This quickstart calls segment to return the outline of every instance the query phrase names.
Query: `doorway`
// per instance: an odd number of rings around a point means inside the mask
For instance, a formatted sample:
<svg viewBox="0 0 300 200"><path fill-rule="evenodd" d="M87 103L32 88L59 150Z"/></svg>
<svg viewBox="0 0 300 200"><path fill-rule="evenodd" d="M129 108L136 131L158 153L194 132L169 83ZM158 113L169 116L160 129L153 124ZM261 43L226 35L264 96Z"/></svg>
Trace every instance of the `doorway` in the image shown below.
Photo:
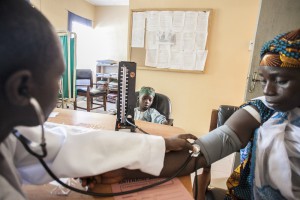
<svg viewBox="0 0 300 200"><path fill-rule="evenodd" d="M260 10L258 20L254 46L252 58L247 80L247 87L245 93L245 100L247 101L253 98L263 95L262 88L259 82L256 81L258 77L257 70L258 64L260 60L260 50L264 43L275 37L276 35L300 28L300 0L261 0L260 5L261 3Z"/></svg>

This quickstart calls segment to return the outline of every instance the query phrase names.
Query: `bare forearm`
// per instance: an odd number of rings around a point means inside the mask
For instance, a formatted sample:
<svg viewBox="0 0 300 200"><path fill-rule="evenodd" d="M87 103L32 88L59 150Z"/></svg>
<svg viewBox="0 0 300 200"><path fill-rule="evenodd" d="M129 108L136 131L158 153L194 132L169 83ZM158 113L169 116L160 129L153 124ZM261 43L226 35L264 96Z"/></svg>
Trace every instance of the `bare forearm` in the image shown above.
<svg viewBox="0 0 300 200"><path fill-rule="evenodd" d="M176 152L171 152L167 153L165 157L164 166L159 176L160 177L168 177L172 176L181 168L183 164L190 155L187 151L178 151ZM194 171L195 170L195 166L196 164L198 169L206 166L207 165L205 160L203 156L200 156L199 159L192 158L191 160L183 170L176 176L181 176L188 175ZM142 172L138 170L126 170L125 174L125 178L127 179L138 178L153 178L156 177Z"/></svg>
<svg viewBox="0 0 300 200"><path fill-rule="evenodd" d="M164 162L164 166L160 174L160 177L169 177L173 175L181 168L184 163L190 156L190 154L186 151L182 151L178 152L171 152L166 154ZM190 161L178 175L179 176L188 175L194 171L196 166L197 169L202 168L206 166L206 162L203 156L199 156L197 160L194 156Z"/></svg>

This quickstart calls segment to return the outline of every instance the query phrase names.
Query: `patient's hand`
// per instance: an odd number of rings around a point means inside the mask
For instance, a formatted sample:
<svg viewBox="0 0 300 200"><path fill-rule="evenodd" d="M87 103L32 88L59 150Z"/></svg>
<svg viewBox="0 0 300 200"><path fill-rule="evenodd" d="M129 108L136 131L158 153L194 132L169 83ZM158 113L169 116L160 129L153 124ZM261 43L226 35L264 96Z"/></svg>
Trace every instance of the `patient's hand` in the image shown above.
<svg viewBox="0 0 300 200"><path fill-rule="evenodd" d="M87 188L92 189L94 188L96 184L112 184L117 183L121 181L125 178L125 173L126 169L118 169L99 175L95 176L85 177L80 178L80 182L82 187L89 187Z"/></svg>
<svg viewBox="0 0 300 200"><path fill-rule="evenodd" d="M79 178L79 182L80 181L82 187L87 187L91 189L95 187L96 184L101 183L101 175L99 175L95 176L83 177Z"/></svg>
<svg viewBox="0 0 300 200"><path fill-rule="evenodd" d="M187 139L190 139L197 140L197 137L191 134L179 134L181 135L172 136L174 137L165 138L166 152L173 151L179 151L183 149L186 149L193 150L193 146L192 145Z"/></svg>
<svg viewBox="0 0 300 200"><path fill-rule="evenodd" d="M102 175L102 183L105 184L111 184L121 182L125 177L126 171L128 171L128 169L122 168L120 169L119 169L107 172L103 174Z"/></svg>

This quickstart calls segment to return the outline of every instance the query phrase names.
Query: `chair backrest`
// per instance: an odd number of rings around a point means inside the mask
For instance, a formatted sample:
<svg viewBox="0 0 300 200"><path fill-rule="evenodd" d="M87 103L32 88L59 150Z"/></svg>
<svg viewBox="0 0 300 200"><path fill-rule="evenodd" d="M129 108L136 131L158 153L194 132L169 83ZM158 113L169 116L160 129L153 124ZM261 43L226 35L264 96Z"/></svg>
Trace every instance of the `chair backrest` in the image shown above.
<svg viewBox="0 0 300 200"><path fill-rule="evenodd" d="M239 107L227 105L222 105L217 109L219 110L214 109L212 110L211 117L210 126L209 131L211 131L218 127L223 125L226 121L238 108Z"/></svg>
<svg viewBox="0 0 300 200"><path fill-rule="evenodd" d="M226 105L221 105L218 110L218 114L217 127L218 127L224 124L229 117L237 110L238 110L238 107L234 106Z"/></svg>
<svg viewBox="0 0 300 200"><path fill-rule="evenodd" d="M161 114L165 116L168 121L170 119L171 111L171 102L170 100L166 95L158 93L155 93L155 96L153 102L151 106L151 108L155 108ZM136 98L136 107L139 107L139 94L138 90L135 94Z"/></svg>
<svg viewBox="0 0 300 200"><path fill-rule="evenodd" d="M210 127L210 131L211 131L216 128L223 125L230 116L237 110L238 110L238 107L234 106L226 105L222 105L217 109L219 110L212 110L211 117ZM234 159L231 172L232 171L239 165L240 161L239 155L240 156L239 152L236 152L234 156Z"/></svg>
<svg viewBox="0 0 300 200"><path fill-rule="evenodd" d="M90 87L93 87L93 79L92 70L88 69L77 69L76 72L76 85L90 85Z"/></svg>

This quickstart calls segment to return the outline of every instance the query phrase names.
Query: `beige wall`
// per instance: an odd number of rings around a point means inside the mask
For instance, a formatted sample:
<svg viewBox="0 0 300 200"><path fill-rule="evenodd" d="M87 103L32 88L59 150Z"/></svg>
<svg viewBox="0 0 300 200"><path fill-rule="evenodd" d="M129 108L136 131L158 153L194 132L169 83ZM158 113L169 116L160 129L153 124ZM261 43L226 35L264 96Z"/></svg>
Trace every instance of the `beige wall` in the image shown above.
<svg viewBox="0 0 300 200"><path fill-rule="evenodd" d="M173 8L212 8L211 21L207 45L209 51L204 74L200 74L169 72L137 70L137 88L146 85L153 86L159 92L166 94L171 98L173 107L172 115L175 125L183 128L187 131L198 135L206 133L209 127L210 113L213 108L217 108L221 104L239 105L243 102L246 83L247 72L250 64L251 53L248 49L249 43L254 37L259 7L259 0L200 0L130 0L130 9ZM112 59L121 60L126 58L127 52L127 48L123 46L127 42L128 34L127 29L123 27L128 24L126 19L127 14L126 9L122 8L115 10L111 7L96 7L83 0L31 0L36 7L42 11L51 22L57 30L67 30L67 9L83 17L93 20L95 28L111 27L106 40L114 42L108 46L104 46L99 55L99 59ZM119 11L122 17L118 17Z"/></svg>
<svg viewBox="0 0 300 200"><path fill-rule="evenodd" d="M96 71L96 60L105 59L110 59L119 61L127 59L128 24L129 6L104 6L102 7L93 5L84 0L31 0L30 2L46 16L53 25L57 31L62 30L67 30L68 22L68 10L78 15L93 21L93 26L95 30L96 37L94 37L93 45L90 49L93 58L91 62L86 63L86 67L83 64L78 68L89 68L93 70L94 76Z"/></svg>
<svg viewBox="0 0 300 200"><path fill-rule="evenodd" d="M98 38L96 46L97 45L99 46L98 59L110 59L120 61L127 59L127 52L128 30L128 24L129 6L104 6L102 7L96 7L95 24L95 30Z"/></svg>
<svg viewBox="0 0 300 200"><path fill-rule="evenodd" d="M248 50L250 40L254 38L259 7L259 0L245 0L241 1L237 0L160 0L130 0L130 9L173 8L208 8L212 9L207 45L208 55L204 74L199 74L170 72L142 70L137 70L137 88L146 85L154 87L157 92L166 94L171 98L173 109L172 116L174 119L174 125L184 128L187 131L199 135L205 134L209 126L211 110L222 104L239 105L243 102L246 83L247 72L250 65L251 51Z"/></svg>
<svg viewBox="0 0 300 200"><path fill-rule="evenodd" d="M94 24L95 12L95 6L92 5L84 0L30 0L30 2L44 14L52 24L55 28L57 30L67 30L68 22L68 11L70 11L78 15L91 20L92 20Z"/></svg>

